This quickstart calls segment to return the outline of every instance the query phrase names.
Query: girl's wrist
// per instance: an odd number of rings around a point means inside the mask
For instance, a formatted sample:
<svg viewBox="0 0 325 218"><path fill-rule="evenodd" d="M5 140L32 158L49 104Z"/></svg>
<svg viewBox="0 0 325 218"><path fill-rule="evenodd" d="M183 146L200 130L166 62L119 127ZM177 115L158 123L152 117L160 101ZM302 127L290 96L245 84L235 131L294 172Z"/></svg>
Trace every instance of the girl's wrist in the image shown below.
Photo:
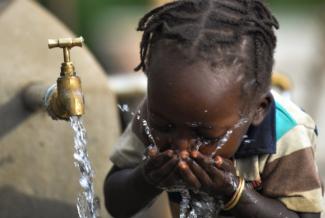
<svg viewBox="0 0 325 218"><path fill-rule="evenodd" d="M161 193L163 191L150 182L149 182L144 173L143 167L144 166L140 165L133 170L132 178L132 182L135 188L139 190L139 192L145 191L147 193L153 195L157 195Z"/></svg>
<svg viewBox="0 0 325 218"><path fill-rule="evenodd" d="M222 199L225 204L230 201L233 196L235 195L238 190L240 183L240 177L238 177L230 173L226 173L225 176L225 184L223 189L222 198Z"/></svg>
<svg viewBox="0 0 325 218"><path fill-rule="evenodd" d="M239 202L241 198L244 191L245 185L245 181L244 179L240 177L238 183L237 189L236 190L230 199L226 202L224 202L224 210L227 211L228 211L234 208Z"/></svg>

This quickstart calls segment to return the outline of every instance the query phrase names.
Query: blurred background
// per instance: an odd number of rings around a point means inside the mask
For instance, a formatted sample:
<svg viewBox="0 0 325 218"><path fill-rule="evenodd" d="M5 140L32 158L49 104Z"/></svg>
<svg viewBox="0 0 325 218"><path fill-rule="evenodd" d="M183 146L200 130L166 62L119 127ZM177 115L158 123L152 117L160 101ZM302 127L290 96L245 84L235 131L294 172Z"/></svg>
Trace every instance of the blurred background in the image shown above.
<svg viewBox="0 0 325 218"><path fill-rule="evenodd" d="M40 40L29 44L35 51L23 49L21 61L15 54L11 56L0 54L0 63L12 62L16 63L18 59L26 66L29 61L37 62L38 58L51 59L57 58L54 62L51 76L47 76L46 80L54 82L57 76L53 71L57 72L62 57L61 50L51 56L44 50L46 46L46 39L62 32L70 35L60 35L56 37L71 37L69 29L77 36L82 35L85 39L85 43L94 57L86 49L87 56L86 61L77 61L79 51L72 53L72 59L76 61L84 84L90 84L85 89L86 100L90 99L86 104L89 112L93 111L97 116L91 117L89 113L85 115L86 123L90 127L89 134L90 144L95 144L104 148L114 143L118 136L132 116L119 110L119 121L114 119L117 113L116 100L123 110L136 111L136 106L143 97L146 89L146 78L143 73L132 71L139 62L139 45L141 34L136 31L137 23L145 12L156 6L168 2L165 0L28 0L33 3L20 6L16 3L23 0L0 0L0 27L13 22L13 29L8 27L7 31L16 36L24 36L24 41L32 40L35 33L39 34L44 46L38 45ZM280 28L277 32L278 40L278 45L276 50L274 72L278 73L277 81L278 89L282 91L316 120L320 134L318 140L317 161L323 181L325 181L325 148L325 117L323 113L325 105L325 0L265 0L271 7L280 24ZM24 84L11 78L14 74L3 74L7 66L1 65L0 74L8 75L0 84L7 91L0 94L0 148L11 145L11 140L27 128L35 133L34 137L25 133L27 139L44 135L50 138L53 134L53 146L57 146L59 140L65 138L65 131L61 124L52 124L51 120L43 115L37 115L36 126L31 129L29 121L36 118L23 111L16 112L24 115L23 118L8 115L13 113L12 108L21 107L20 103L14 99L21 87L17 87L14 92L7 79L12 79L12 84ZM109 167L105 165L108 161L109 149L100 154L102 159L98 158L98 150L96 146L90 153L91 160L98 159L94 170L98 172L96 181L100 193L103 179ZM0 180L6 177L9 171L4 166L10 164L15 165L15 159L3 152L0 156ZM49 177L45 175L46 167L40 167L45 172L39 171L45 182L40 186L48 186L47 190L53 189L54 184L59 183L58 189L68 182L63 174L59 181L50 181ZM44 197L37 188L27 186L23 201L30 202L30 193L39 197ZM76 213L73 203L75 190L72 190L68 205L61 205L64 212L71 206L73 211L66 217L74 217ZM63 23L67 29L57 27L63 25L47 16L43 9L47 10ZM72 164L71 153L62 165L54 172L59 173L62 167ZM53 156L53 151L40 150L39 154L44 154L44 162L48 161L47 157ZM8 199L10 189L5 189L5 194L0 186L0 199ZM10 50L9 45L4 46L3 34L0 38L0 51L4 48ZM37 67L37 73L42 74L43 65L51 65L49 61ZM11 69L12 71L27 72L28 70L17 64L18 68ZM56 134L45 132L46 128L38 128L40 124L48 127ZM110 91L99 89L98 83L105 84ZM1 203L0 211L6 210L10 205ZM40 142L41 149L47 148L48 141ZM42 24L42 29L34 25L29 26L28 22ZM22 165L16 165L17 173L21 174ZM103 77L92 77L92 73L104 74ZM23 154L36 151L27 147ZM38 169L43 160L39 160L39 163L31 166ZM105 106L100 102L105 102L105 95L110 99ZM14 144L20 149L23 139ZM26 62L24 52L32 59ZM22 129L17 128L23 123L27 127ZM42 207L45 213L51 206ZM21 51L19 42L15 50ZM61 201L59 192L55 198ZM12 200L19 194L15 191ZM38 199L34 206L40 202L45 202ZM33 57L34 53L39 54L37 58ZM34 156L27 161L39 158ZM77 180L70 183L78 185ZM25 18L28 25L22 23ZM105 108L98 114L99 108ZM17 176L13 176L11 180L16 180ZM49 192L48 196L52 198L53 194ZM153 217L157 217L159 213L154 213ZM10 42L11 35L6 39ZM30 177L37 178L33 173ZM63 217L61 214L53 217ZM26 178L25 184L30 183ZM96 61L100 62L98 68ZM43 17L37 17L40 13ZM109 133L106 140L107 130Z"/></svg>

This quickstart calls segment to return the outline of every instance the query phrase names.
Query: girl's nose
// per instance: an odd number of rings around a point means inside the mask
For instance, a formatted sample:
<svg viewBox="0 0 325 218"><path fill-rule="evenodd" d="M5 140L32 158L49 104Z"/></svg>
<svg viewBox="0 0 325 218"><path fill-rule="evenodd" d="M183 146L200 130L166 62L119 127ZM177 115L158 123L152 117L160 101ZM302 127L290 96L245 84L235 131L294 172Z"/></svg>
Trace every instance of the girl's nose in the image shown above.
<svg viewBox="0 0 325 218"><path fill-rule="evenodd" d="M170 143L172 147L173 150L183 151L184 150L190 150L195 140L192 138L191 134L190 134L186 132L178 132L173 135L172 140Z"/></svg>
<svg viewBox="0 0 325 218"><path fill-rule="evenodd" d="M181 151L184 150L188 150L189 148L189 144L187 140L185 139L174 139L172 143L171 141L172 149L175 150Z"/></svg>

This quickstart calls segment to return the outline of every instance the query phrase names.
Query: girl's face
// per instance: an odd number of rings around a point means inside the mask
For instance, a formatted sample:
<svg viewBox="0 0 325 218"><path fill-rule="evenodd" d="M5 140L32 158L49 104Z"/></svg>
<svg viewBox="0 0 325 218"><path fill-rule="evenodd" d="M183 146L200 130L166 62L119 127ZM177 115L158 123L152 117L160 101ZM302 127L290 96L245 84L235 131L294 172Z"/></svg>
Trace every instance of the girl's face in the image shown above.
<svg viewBox="0 0 325 218"><path fill-rule="evenodd" d="M148 100L147 117L150 128L155 141L160 150L172 149L178 151L195 149L198 144L203 144L200 148L201 152L207 155L213 153L223 137L232 130L229 139L223 146L218 149L216 154L228 158L232 157L237 150L252 120L251 116L243 111L245 104L242 98L241 85L241 77L235 77L236 73L230 72L230 70L239 70L234 67L230 67L234 69L224 69L212 68L206 61L199 61L190 65L176 53L172 52L157 51L151 61L148 71ZM225 72L217 72L221 70Z"/></svg>

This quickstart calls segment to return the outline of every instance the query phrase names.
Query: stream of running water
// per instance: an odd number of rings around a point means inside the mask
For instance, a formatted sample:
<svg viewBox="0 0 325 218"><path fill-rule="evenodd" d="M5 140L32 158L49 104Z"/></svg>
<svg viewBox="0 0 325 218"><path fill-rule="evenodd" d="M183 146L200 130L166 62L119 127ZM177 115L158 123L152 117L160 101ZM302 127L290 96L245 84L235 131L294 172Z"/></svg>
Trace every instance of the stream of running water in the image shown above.
<svg viewBox="0 0 325 218"><path fill-rule="evenodd" d="M74 152L75 166L79 168L80 172L80 177L79 182L83 190L77 197L77 205L78 213L80 218L97 218L98 216L97 210L98 206L98 202L96 202L95 197L93 183L93 179L94 173L91 167L90 161L88 157L87 144L86 134L86 130L83 124L81 117L75 116L70 117L70 122L71 126L74 131Z"/></svg>

